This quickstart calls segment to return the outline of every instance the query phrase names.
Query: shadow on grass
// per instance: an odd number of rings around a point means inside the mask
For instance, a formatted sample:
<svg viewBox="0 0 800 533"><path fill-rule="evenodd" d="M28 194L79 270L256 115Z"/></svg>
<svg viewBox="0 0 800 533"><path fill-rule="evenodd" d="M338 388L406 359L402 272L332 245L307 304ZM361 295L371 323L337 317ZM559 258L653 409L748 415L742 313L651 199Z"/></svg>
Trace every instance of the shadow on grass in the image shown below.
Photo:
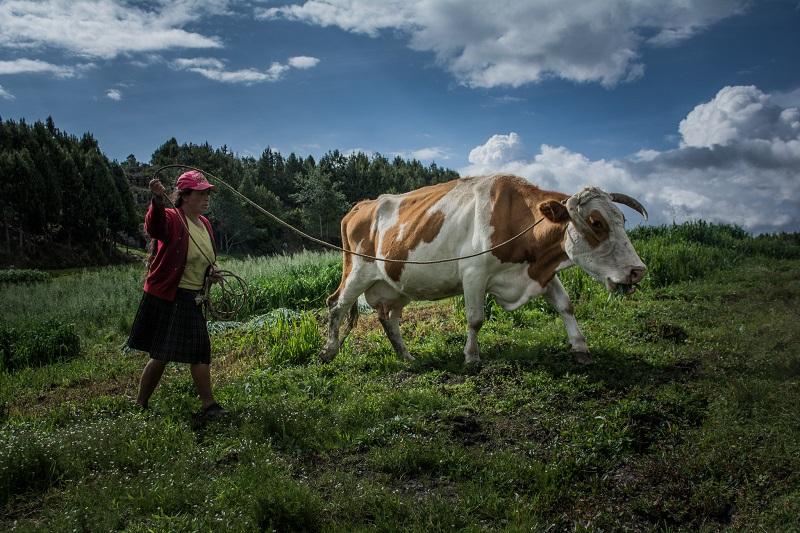
<svg viewBox="0 0 800 533"><path fill-rule="evenodd" d="M686 381L696 374L698 367L698 361L690 359L683 359L663 364L653 364L647 360L647 352L628 352L606 349L596 349L592 351L593 364L583 365L575 362L572 353L566 350L543 346L515 346L511 345L493 351L487 350L483 352L481 362L476 364L465 364L463 354L459 347L453 346L436 354L416 360L409 365L408 372L421 374L434 370L465 376L478 374L503 362L510 363L514 369L521 371L545 371L555 378L560 378L570 374L585 375L589 381L603 383L605 388L620 391L625 391L635 386L650 385L661 385L666 383Z"/></svg>

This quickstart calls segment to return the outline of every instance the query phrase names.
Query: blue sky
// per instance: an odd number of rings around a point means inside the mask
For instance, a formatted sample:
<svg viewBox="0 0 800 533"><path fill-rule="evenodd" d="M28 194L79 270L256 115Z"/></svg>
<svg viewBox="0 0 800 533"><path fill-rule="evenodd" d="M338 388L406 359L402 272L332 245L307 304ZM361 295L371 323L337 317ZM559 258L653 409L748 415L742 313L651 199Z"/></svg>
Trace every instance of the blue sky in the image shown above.
<svg viewBox="0 0 800 533"><path fill-rule="evenodd" d="M548 188L571 192L588 183L640 197L657 223L697 218L736 223L754 232L800 230L800 7L799 1L675 0L558 1L312 0L304 2L191 0L134 2L111 0L0 1L0 116L4 119L42 120L51 114L59 128L76 134L91 131L108 157L124 159L129 153L146 162L156 147L174 135L180 142L223 144L239 154L258 156L267 145L286 153L322 155L329 150L377 152L430 161L469 174L512 171Z"/></svg>

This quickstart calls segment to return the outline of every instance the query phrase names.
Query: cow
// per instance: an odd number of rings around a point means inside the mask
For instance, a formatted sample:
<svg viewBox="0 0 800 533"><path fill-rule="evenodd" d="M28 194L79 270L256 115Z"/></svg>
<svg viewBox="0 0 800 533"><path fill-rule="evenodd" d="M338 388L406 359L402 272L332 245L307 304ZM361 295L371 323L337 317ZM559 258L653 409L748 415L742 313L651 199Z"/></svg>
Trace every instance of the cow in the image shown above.
<svg viewBox="0 0 800 533"><path fill-rule="evenodd" d="M377 261L344 252L341 284L327 300L329 312L328 335L319 357L324 363L333 359L358 318L357 300L363 293L368 304L377 311L378 319L399 358L414 360L403 342L399 326L402 310L411 300L435 300L463 294L468 331L464 352L466 364L480 362L477 336L485 318L484 303L488 292L504 310L513 311L540 294L561 314L575 360L585 365L591 362L585 339L578 326L568 295L556 273L576 264L611 292L631 293L644 276L647 268L635 251L625 231L624 216L613 202L629 205L647 219L647 212L637 200L620 193L607 193L596 187L587 187L573 195L543 190L517 175L467 177L425 187L403 194L387 194L357 203L341 222L342 249L376 257L412 261L426 261L470 255L502 244L541 218L541 222L514 240L488 253L469 258L434 264L417 264ZM349 318L340 340L339 331L346 314Z"/></svg>

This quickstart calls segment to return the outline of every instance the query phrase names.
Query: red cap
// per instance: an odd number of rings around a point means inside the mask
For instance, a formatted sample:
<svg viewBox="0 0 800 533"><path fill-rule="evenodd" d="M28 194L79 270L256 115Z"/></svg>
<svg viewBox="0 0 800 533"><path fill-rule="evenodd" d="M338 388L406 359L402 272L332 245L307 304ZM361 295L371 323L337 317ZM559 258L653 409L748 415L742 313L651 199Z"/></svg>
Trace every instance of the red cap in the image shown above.
<svg viewBox="0 0 800 533"><path fill-rule="evenodd" d="M194 170L190 170L180 175L177 180L176 187L180 190L188 190L186 189L201 191L216 188L211 184L210 184L201 172Z"/></svg>

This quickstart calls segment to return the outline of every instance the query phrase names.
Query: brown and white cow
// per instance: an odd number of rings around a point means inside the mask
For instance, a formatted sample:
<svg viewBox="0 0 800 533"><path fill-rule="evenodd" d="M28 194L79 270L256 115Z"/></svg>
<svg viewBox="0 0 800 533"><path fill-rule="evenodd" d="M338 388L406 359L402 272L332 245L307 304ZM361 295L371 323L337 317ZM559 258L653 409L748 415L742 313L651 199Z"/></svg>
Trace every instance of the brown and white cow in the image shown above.
<svg viewBox="0 0 800 533"><path fill-rule="evenodd" d="M423 261L470 255L505 242L537 220L544 220L519 238L490 253L453 262L419 265L370 260L344 253L341 285L327 300L330 313L327 342L319 357L326 362L333 359L358 317L357 299L362 293L375 311L398 356L413 361L402 339L399 324L402 308L412 300L435 300L463 293L469 334L464 350L467 363L480 361L477 335L484 321L485 294L490 293L505 310L514 310L541 294L558 310L565 324L571 346L578 362L590 362L585 339L578 326L567 294L556 273L576 263L610 291L631 292L647 269L633 248L624 228L624 216L613 202L626 204L647 216L641 204L628 196L587 187L572 196L540 189L520 177L505 175L459 179L398 195L382 195L377 199L358 202L341 222L343 248L382 258ZM340 341L339 331L343 317L350 312L346 329Z"/></svg>

